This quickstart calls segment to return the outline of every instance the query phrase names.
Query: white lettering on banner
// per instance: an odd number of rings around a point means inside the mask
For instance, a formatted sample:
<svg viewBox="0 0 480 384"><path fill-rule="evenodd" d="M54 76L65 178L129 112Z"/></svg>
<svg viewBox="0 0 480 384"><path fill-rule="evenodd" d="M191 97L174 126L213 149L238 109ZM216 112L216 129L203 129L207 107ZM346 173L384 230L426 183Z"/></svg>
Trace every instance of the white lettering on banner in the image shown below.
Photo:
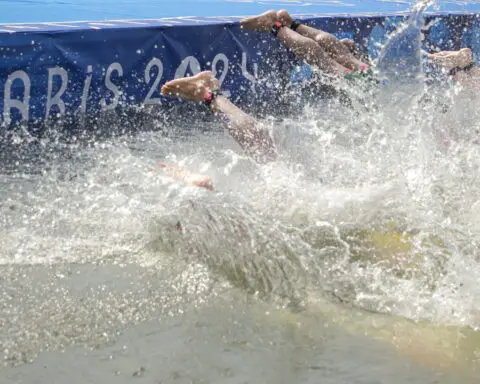
<svg viewBox="0 0 480 384"><path fill-rule="evenodd" d="M5 82L3 117L6 124L10 124L12 120L12 108L20 112L22 121L28 121L32 112L30 108L31 94L31 80L25 71L19 70L10 74ZM69 77L67 70L58 66L53 68L48 68L48 77L45 112L45 120L49 119L52 109L57 109L60 116L67 114L65 101L61 100L67 92ZM134 94L129 98L121 93L126 91L121 89L120 84L115 84L112 79L117 73L119 78L124 76L123 66L117 61L109 65L105 74L104 84L106 91L113 93L112 98L107 100L107 96L100 98L99 105L103 111L116 109L124 96L126 100L141 101L141 95ZM144 71L144 81L148 88L148 91L143 102L147 104L160 104L162 100L161 96L154 97L159 91L165 70L163 62L158 58L154 57L147 64ZM82 93L76 97L80 99L78 109L81 119L92 106L88 106L88 100L91 95L94 78L93 65L88 65L86 69ZM207 66L215 76L219 76L219 81L223 88L231 66L231 59L223 53L218 53ZM188 56L183 59L175 71L175 79L197 74L202 70L199 60L193 56ZM243 51L240 65L242 75L254 85L258 72L258 63L253 64L253 74L247 71L247 54ZM23 99L19 94L12 95L15 81L23 83ZM102 94L102 89L95 89L95 95ZM134 81L138 79L132 76L128 81ZM224 94L229 95L229 91L224 89ZM35 104L39 104L40 100L34 100ZM17 92L21 87L16 85ZM128 88L132 91L136 86Z"/></svg>
<svg viewBox="0 0 480 384"><path fill-rule="evenodd" d="M81 101L80 112L85 115L87 108L87 103L89 92L89 91L91 84L92 76L92 72L93 70L92 65L88 65L87 70L87 75L85 79L83 92L82 95Z"/></svg>
<svg viewBox="0 0 480 384"><path fill-rule="evenodd" d="M244 51L242 54L242 60L241 65L242 75L247 79L252 82L252 88L258 76L258 64L254 62L254 73L253 75L248 72L247 67L247 55Z"/></svg>
<svg viewBox="0 0 480 384"><path fill-rule="evenodd" d="M216 78L217 74L217 63L221 62L223 63L223 67L221 71L222 71L219 79L220 87L221 88L224 81L227 75L229 68L229 61L226 55L222 53L218 53L214 58L212 62L212 72ZM223 90L223 94L227 97L229 97L231 92L227 90Z"/></svg>
<svg viewBox="0 0 480 384"><path fill-rule="evenodd" d="M223 65L222 72L220 77L219 79L220 85L221 87L227 75L229 67L229 63L228 59L225 54L221 53L218 53L214 58L212 62L212 71L215 77L217 76L217 63L222 61Z"/></svg>
<svg viewBox="0 0 480 384"><path fill-rule="evenodd" d="M123 69L120 63L116 62L111 64L108 68L106 73L105 84L108 90L109 90L114 94L113 99L111 103L107 104L106 98L102 98L100 102L103 110L105 111L110 110L114 110L118 105L120 98L121 93L117 85L116 85L111 81L111 77L113 72L117 72L119 77L123 77Z"/></svg>
<svg viewBox="0 0 480 384"><path fill-rule="evenodd" d="M48 120L51 110L53 106L57 106L59 110L59 115L61 116L65 114L65 103L61 98L65 92L67 87L68 79L68 73L64 68L60 67L53 68L49 68L48 83L47 99L46 108L45 120ZM61 79L61 83L60 88L52 98L53 82L53 78L58 75Z"/></svg>
<svg viewBox="0 0 480 384"><path fill-rule="evenodd" d="M145 70L145 74L144 75L146 84L149 84L151 80L151 75L150 75L152 68L157 67L157 73L154 81L145 99L144 104L161 104L161 98L153 98L151 97L154 92L157 91L163 74L163 64L161 60L154 57L148 64Z"/></svg>
<svg viewBox="0 0 480 384"><path fill-rule="evenodd" d="M29 115L29 107L30 95L31 83L30 79L28 75L25 71L19 70L9 75L5 84L4 95L4 121L8 126L11 122L11 109L14 108L20 111L22 117L22 121L28 121ZM11 91L13 82L17 80L22 80L24 89L23 100L13 99L11 97Z"/></svg>
<svg viewBox="0 0 480 384"><path fill-rule="evenodd" d="M189 67L194 76L195 75L199 73L201 71L201 67L199 61L193 56L188 56L182 61L177 70L175 74L175 79L186 77Z"/></svg>

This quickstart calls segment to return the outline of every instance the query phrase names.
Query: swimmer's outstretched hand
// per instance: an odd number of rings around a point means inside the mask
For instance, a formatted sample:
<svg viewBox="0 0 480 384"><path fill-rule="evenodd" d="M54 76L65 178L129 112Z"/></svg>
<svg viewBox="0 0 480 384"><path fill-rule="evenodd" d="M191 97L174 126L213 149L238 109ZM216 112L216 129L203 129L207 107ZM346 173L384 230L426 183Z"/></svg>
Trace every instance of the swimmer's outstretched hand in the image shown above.
<svg viewBox="0 0 480 384"><path fill-rule="evenodd" d="M162 86L161 91L162 96L177 97L185 100L189 100L201 102L205 100L205 93L216 91L220 88L220 84L211 71L204 71L194 76L177 79L168 82Z"/></svg>
<svg viewBox="0 0 480 384"><path fill-rule="evenodd" d="M209 190L214 190L212 179L207 176L193 173L183 168L172 165L168 165L161 162L159 165L167 175L175 179L183 182L188 185L200 187Z"/></svg>

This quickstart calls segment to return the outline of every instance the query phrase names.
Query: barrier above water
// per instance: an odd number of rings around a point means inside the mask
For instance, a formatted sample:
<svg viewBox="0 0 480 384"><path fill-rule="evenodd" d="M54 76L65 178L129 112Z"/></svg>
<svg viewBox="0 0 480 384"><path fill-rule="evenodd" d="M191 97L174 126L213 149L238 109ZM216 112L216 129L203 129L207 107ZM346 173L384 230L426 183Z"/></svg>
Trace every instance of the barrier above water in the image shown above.
<svg viewBox="0 0 480 384"><path fill-rule="evenodd" d="M222 89L238 104L253 100L260 100L266 103L277 98L278 88L304 81L310 74L309 66L299 62L270 35L241 30L238 23L245 15L257 14L271 8L285 8L302 20L342 38L354 39L374 59L387 36L407 17L411 2L363 0L291 2L253 1L249 3L219 0L196 1L192 0L156 2L144 0L118 2L113 0L89 1L52 2L32 7L30 3L12 1L0 17L0 119L4 130L21 121L37 128L44 126L46 121L60 118L71 123L83 122L85 116L111 111L119 111L129 105L150 105L167 106L176 101L160 96L160 87L167 80L197 73L201 70L212 69L222 84ZM476 62L480 56L480 1L442 1L439 8L432 7L426 16L430 27L425 30L425 49L456 49L467 46L474 50ZM85 17L92 21L74 21Z"/></svg>

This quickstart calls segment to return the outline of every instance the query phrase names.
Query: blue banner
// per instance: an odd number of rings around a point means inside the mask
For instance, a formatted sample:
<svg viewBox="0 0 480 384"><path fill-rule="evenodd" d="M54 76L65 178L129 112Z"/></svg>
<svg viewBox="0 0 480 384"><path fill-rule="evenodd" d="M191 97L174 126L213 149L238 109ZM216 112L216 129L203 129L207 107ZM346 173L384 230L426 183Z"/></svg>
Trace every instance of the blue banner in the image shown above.
<svg viewBox="0 0 480 384"><path fill-rule="evenodd" d="M238 25L239 17L217 19L207 18L193 18L154 20L132 20L112 22L65 23L61 25L50 23L30 25L0 25L0 119L4 128L20 122L28 122L33 126L41 126L47 121L63 118L71 122L80 122L85 115L94 115L100 112L117 111L128 105L168 105L175 101L161 97L160 88L166 81L197 73L202 70L212 70L222 84L222 88L236 103L259 102L267 105L278 98L279 90L294 82L301 82L309 78L311 71L309 67L296 61L291 53L270 35L243 31ZM352 38L375 58L388 33L404 20L404 16L390 17L320 17L304 15L303 20L340 37ZM480 22L474 15L429 15L427 22L435 22L426 34L425 43L426 48L457 49L465 45L473 48L478 59L480 52Z"/></svg>

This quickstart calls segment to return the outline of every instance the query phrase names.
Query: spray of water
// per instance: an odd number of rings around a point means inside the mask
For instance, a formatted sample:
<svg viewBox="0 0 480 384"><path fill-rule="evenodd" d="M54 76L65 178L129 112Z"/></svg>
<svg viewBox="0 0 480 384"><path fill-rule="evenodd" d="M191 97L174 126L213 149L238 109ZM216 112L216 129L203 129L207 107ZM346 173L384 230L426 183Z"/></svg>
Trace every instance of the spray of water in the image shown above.
<svg viewBox="0 0 480 384"><path fill-rule="evenodd" d="M401 103L383 105L372 100L365 113L334 102L305 108L301 115L285 120L274 133L282 155L277 162L260 166L244 155L230 138L222 135L218 125L208 126L210 133L173 140L151 133L94 144L90 149L73 145L54 149L59 155L52 156L48 143L42 143L44 164L39 169L27 159L21 160L28 170L3 172L2 179L0 262L4 265L20 265L68 263L135 265L161 270L174 269L176 278L184 281L182 293L198 296L218 279L278 305L305 308L319 300L347 304L370 311L436 324L480 328L479 285L480 204L479 149L476 139L479 100L464 97L458 85L443 84L437 89L420 87L415 97L401 98ZM210 174L217 187L214 192L186 186L164 175L155 165L158 160L179 164L197 172ZM407 26L393 41L422 28L421 16L428 2L416 8ZM385 70L389 49L388 44L379 60ZM438 104L449 104L446 113ZM470 115L461 113L468 106Z"/></svg>

